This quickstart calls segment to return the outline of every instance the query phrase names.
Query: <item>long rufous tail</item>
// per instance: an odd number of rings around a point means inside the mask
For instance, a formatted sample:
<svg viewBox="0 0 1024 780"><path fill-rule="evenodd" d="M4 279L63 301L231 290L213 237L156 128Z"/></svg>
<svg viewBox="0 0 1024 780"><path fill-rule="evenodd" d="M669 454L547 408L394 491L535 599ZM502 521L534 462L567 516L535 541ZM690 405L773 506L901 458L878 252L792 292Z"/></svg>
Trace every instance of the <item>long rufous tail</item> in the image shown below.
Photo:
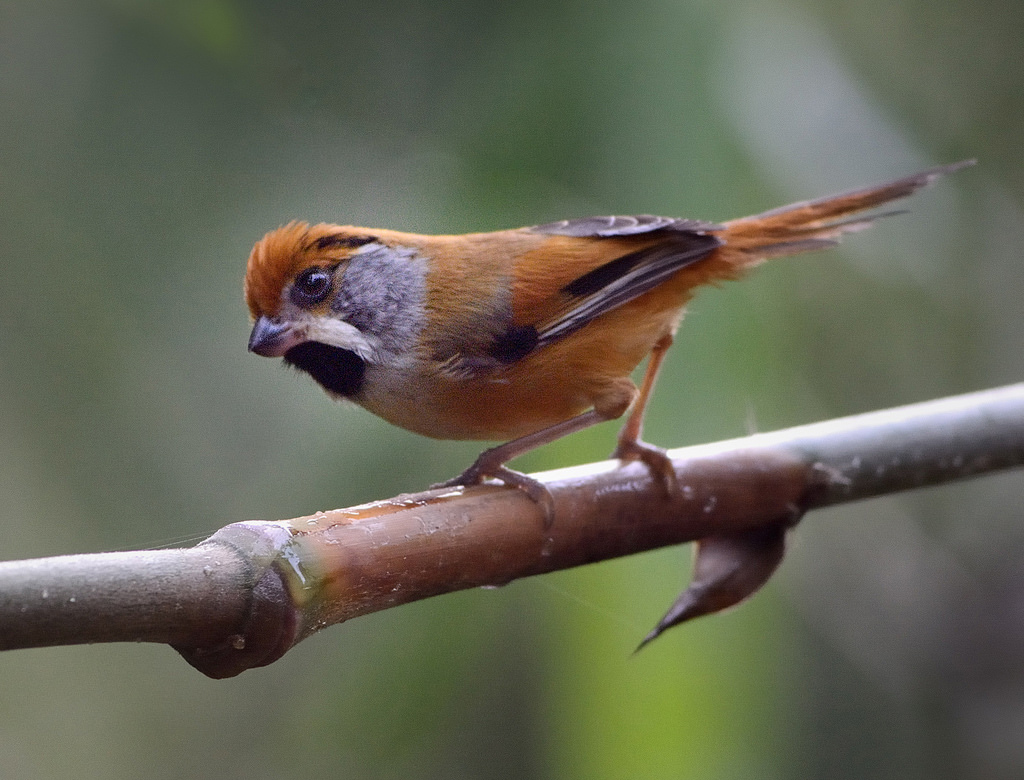
<svg viewBox="0 0 1024 780"><path fill-rule="evenodd" d="M835 245L842 234L864 229L880 218L901 212L895 211L867 214L862 212L911 195L942 176L974 164L975 160L966 160L933 168L877 186L854 190L817 200L799 202L758 214L724 223L722 236L730 249L742 251L755 263L763 259L821 249Z"/></svg>

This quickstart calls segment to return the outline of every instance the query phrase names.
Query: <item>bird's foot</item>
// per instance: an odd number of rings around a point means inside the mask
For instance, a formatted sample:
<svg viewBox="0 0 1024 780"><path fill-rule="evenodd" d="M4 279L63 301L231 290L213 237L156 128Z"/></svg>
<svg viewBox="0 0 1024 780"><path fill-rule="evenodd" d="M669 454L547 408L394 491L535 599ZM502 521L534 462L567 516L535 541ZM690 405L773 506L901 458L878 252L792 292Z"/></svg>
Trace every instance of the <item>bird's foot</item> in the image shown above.
<svg viewBox="0 0 1024 780"><path fill-rule="evenodd" d="M470 467L457 477L431 486L431 488L466 487L481 484L488 478L496 479L506 485L520 490L532 499L541 509L544 515L544 530L550 529L554 518L554 500L552 494L543 483L525 474L508 468L500 463L493 463L487 458L489 451L485 451Z"/></svg>
<svg viewBox="0 0 1024 780"><path fill-rule="evenodd" d="M638 460L644 463L660 483L669 498L674 498L680 495L680 489L674 465L666 450L662 448L637 439L620 439L612 457L625 461Z"/></svg>

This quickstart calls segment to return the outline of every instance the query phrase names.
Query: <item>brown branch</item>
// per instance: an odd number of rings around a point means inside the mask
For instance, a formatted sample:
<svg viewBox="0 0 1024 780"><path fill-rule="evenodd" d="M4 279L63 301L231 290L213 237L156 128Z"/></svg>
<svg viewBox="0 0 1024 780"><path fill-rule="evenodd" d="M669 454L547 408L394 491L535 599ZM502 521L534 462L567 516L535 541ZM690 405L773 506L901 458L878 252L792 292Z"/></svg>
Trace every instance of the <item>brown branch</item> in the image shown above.
<svg viewBox="0 0 1024 780"><path fill-rule="evenodd" d="M1024 464L1024 384L722 442L670 451L681 490L671 499L642 465L606 461L536 475L554 495L555 521L546 529L540 508L518 490L492 485L429 492L283 521L233 523L193 549L70 556L0 564L0 649L108 641L169 642L203 673L220 678L275 661L297 642L328 625L396 605L455 590L493 584L651 549L793 520L809 509L953 480Z"/></svg>

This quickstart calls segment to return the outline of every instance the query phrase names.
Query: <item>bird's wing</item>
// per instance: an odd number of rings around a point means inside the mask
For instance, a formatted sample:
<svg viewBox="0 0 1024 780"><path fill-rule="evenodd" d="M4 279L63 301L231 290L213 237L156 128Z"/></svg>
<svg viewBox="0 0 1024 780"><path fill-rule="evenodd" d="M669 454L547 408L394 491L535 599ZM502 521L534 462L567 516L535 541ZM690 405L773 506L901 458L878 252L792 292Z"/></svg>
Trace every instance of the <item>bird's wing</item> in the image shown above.
<svg viewBox="0 0 1024 780"><path fill-rule="evenodd" d="M532 322L511 322L488 341L482 355L469 356L464 353L450 359L449 366L455 373L478 374L510 365L539 349L575 332L600 316L635 299L665 281L682 268L704 258L722 244L721 238L703 231L717 227L711 224L649 216L633 217L602 217L555 223L530 230L578 238L619 238L658 231L664 233L664 240L625 252L542 295L544 299L552 302L542 318Z"/></svg>
<svg viewBox="0 0 1024 780"><path fill-rule="evenodd" d="M441 360L443 372L466 379L499 371L541 348L570 335L602 315L637 298L665 281L682 268L706 257L724 242L711 232L720 227L711 223L644 215L624 217L593 217L552 223L524 229L530 232L576 239L609 239L609 249L616 244L625 248L622 253L568 281L554 282L555 275L530 280L528 297L543 301L543 314L533 321L509 322L505 328L490 336L476 349L468 351L463 348ZM630 239L634 239L642 247L629 252ZM590 254L592 250L581 250L582 254Z"/></svg>
<svg viewBox="0 0 1024 780"><path fill-rule="evenodd" d="M681 269L703 259L724 243L712 234L689 231L680 231L664 242L622 255L578 277L559 290L565 301L556 314L534 325L538 335L538 347L569 335L605 313L631 301L662 283Z"/></svg>

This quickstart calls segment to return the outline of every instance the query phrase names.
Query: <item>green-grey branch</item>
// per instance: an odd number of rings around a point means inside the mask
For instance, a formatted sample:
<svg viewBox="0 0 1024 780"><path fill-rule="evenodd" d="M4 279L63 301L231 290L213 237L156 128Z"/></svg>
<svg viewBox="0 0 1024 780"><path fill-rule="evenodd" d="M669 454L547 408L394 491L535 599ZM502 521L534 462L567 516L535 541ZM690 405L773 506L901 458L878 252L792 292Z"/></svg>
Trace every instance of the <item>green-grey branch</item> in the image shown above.
<svg viewBox="0 0 1024 780"><path fill-rule="evenodd" d="M960 479L1024 464L1024 383L1011 386L728 441L671 451L679 488L673 496L638 463L601 462L534 475L552 491L555 522L546 527L541 509L518 490L495 485L433 491L290 520L232 523L193 549L82 555L0 563L0 649L111 641L168 642L205 674L222 678L276 660L298 641L328 625L400 604L459 589L504 583L523 577L688 541L729 538L728 551L749 547L735 542L753 529L781 527L814 508Z"/></svg>

